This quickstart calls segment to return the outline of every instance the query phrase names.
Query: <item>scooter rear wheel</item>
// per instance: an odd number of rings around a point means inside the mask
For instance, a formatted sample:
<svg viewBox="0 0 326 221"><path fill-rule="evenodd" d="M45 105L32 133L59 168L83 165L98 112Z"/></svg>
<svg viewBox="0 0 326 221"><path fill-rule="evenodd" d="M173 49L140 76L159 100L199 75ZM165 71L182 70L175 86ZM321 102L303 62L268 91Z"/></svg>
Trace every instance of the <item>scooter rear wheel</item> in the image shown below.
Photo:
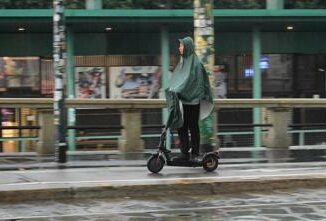
<svg viewBox="0 0 326 221"><path fill-rule="evenodd" d="M213 172L218 166L218 157L214 154L209 154L205 156L203 160L203 168L208 172Z"/></svg>
<svg viewBox="0 0 326 221"><path fill-rule="evenodd" d="M147 167L149 171L153 173L157 173L161 171L164 166L165 162L163 158L164 157L162 157L157 154L152 155L148 160L147 163Z"/></svg>

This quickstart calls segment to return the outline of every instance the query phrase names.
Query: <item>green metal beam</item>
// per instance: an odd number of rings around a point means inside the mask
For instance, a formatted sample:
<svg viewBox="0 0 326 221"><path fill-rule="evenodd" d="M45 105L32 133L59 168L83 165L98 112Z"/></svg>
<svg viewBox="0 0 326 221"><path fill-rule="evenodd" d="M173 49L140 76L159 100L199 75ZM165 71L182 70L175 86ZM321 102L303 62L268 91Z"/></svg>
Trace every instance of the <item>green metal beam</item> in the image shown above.
<svg viewBox="0 0 326 221"><path fill-rule="evenodd" d="M83 140L88 140L107 139L112 139L116 140L120 138L122 136L118 135L105 135L101 136L80 136L76 137L76 141ZM37 141L40 139L37 137L6 137L4 138L0 138L0 141L4 141L13 140L17 141L20 140L20 141L29 140ZM287 132L292 134L295 133L301 134L310 133L325 133L326 129L315 129L311 130L292 130ZM251 131L235 131L231 132L220 132L216 135L220 136L229 135L250 135L255 134ZM143 138L147 138L160 137L160 134L144 134L140 136ZM262 133L268 133L264 131L263 131Z"/></svg>
<svg viewBox="0 0 326 221"><path fill-rule="evenodd" d="M0 140L0 142L7 141L37 141L40 139L37 137L1 137Z"/></svg>
<svg viewBox="0 0 326 221"><path fill-rule="evenodd" d="M122 10L118 9L114 10L109 10L66 10L66 23L74 27L76 33L105 33L105 28L109 24L115 27L113 33L134 32L151 32L159 33L160 25L167 24L170 26L170 32L187 32L192 29L192 10ZM214 26L218 32L251 32L252 28L255 24L263 24L261 31L265 32L269 31L287 33L286 25L294 25L294 32L326 32L326 15L325 10L214 10ZM34 33L51 33L50 27L52 22L52 10L17 10L0 10L0 15L1 33L17 33L17 24L24 25L28 28L25 33L19 33L19 35Z"/></svg>
<svg viewBox="0 0 326 221"><path fill-rule="evenodd" d="M0 9L0 18L14 18L12 17L21 18L42 18L46 17L52 20L53 10L49 9Z"/></svg>
<svg viewBox="0 0 326 221"><path fill-rule="evenodd" d="M98 9L94 10L74 9L67 9L65 13L68 21L70 17L173 17L187 17L192 18L193 14L193 10L187 9L153 9L155 10L147 9ZM326 17L325 9L303 9L279 10L271 9L273 10L255 9L254 10L240 9L235 10L229 9L214 9L213 12L213 16L218 18L225 17L298 17L302 19L302 17L310 17L314 18L319 17ZM51 18L53 11L50 9L0 9L0 18L37 18L42 18L46 17Z"/></svg>

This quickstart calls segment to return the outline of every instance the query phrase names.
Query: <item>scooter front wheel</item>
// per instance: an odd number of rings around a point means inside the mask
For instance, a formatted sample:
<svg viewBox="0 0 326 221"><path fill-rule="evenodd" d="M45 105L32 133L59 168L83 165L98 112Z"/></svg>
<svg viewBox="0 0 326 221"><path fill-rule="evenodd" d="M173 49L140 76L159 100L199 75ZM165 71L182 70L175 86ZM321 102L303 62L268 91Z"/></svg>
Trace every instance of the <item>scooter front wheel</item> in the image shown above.
<svg viewBox="0 0 326 221"><path fill-rule="evenodd" d="M157 173L161 171L165 164L165 162L162 156L157 155L159 154L155 154L153 155L148 159L147 163L147 167L149 171L153 173Z"/></svg>
<svg viewBox="0 0 326 221"><path fill-rule="evenodd" d="M214 154L209 154L205 156L203 160L203 168L208 172L213 172L218 166L218 157Z"/></svg>

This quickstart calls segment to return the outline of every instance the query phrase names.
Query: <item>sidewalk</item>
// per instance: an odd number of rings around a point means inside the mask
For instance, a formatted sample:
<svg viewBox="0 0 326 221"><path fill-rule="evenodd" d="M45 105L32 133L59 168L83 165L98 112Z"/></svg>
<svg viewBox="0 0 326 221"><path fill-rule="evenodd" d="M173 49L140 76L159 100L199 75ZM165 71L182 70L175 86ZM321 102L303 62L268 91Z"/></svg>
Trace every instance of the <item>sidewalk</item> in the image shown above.
<svg viewBox="0 0 326 221"><path fill-rule="evenodd" d="M220 148L220 154L221 158L220 165L229 164L265 163L286 162L321 162L326 161L326 145L316 146L291 146L289 150L279 149L272 150L264 147L256 148L248 147L226 148ZM147 150L143 153L132 153L125 155L116 150L104 151L78 151L68 152L67 161L64 168L88 168L111 167L145 167L147 160L151 154L156 152L156 150L152 150ZM0 171L17 170L46 169L54 169L58 168L58 164L54 162L54 156L40 157L34 152L23 152L19 153L0 153ZM180 150L173 149L171 154L177 154Z"/></svg>
<svg viewBox="0 0 326 221"><path fill-rule="evenodd" d="M42 169L14 171L4 171L0 172L0 202L49 199L96 198L105 197L109 198L159 196L162 195L195 194L212 194L257 191L277 189L305 187L321 187L326 186L326 162L284 163L261 163L239 164L221 164L215 173L206 173L202 168L164 167L160 174L150 174L144 165L134 166L127 166L128 161L121 161L122 166L118 167L77 168L55 169Z"/></svg>

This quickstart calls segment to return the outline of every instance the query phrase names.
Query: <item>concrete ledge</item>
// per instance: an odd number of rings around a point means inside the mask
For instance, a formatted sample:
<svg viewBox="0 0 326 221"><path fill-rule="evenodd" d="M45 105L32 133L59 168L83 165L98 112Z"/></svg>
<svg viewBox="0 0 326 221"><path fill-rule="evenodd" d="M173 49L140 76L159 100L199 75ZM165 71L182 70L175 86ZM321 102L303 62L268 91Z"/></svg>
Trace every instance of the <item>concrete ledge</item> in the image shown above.
<svg viewBox="0 0 326 221"><path fill-rule="evenodd" d="M260 176L216 177L175 178L160 178L160 175L153 175L153 177L157 176L160 179L136 180L138 179L130 180L94 181L58 182L38 182L26 184L16 184L2 185L0 191L0 202L13 202L33 200L75 199L90 198L103 198L144 197L168 195L187 195L190 193L193 195L206 195L241 192L256 191L266 191L278 189L305 188L326 187L326 175L323 173L315 173L308 175L290 175Z"/></svg>

